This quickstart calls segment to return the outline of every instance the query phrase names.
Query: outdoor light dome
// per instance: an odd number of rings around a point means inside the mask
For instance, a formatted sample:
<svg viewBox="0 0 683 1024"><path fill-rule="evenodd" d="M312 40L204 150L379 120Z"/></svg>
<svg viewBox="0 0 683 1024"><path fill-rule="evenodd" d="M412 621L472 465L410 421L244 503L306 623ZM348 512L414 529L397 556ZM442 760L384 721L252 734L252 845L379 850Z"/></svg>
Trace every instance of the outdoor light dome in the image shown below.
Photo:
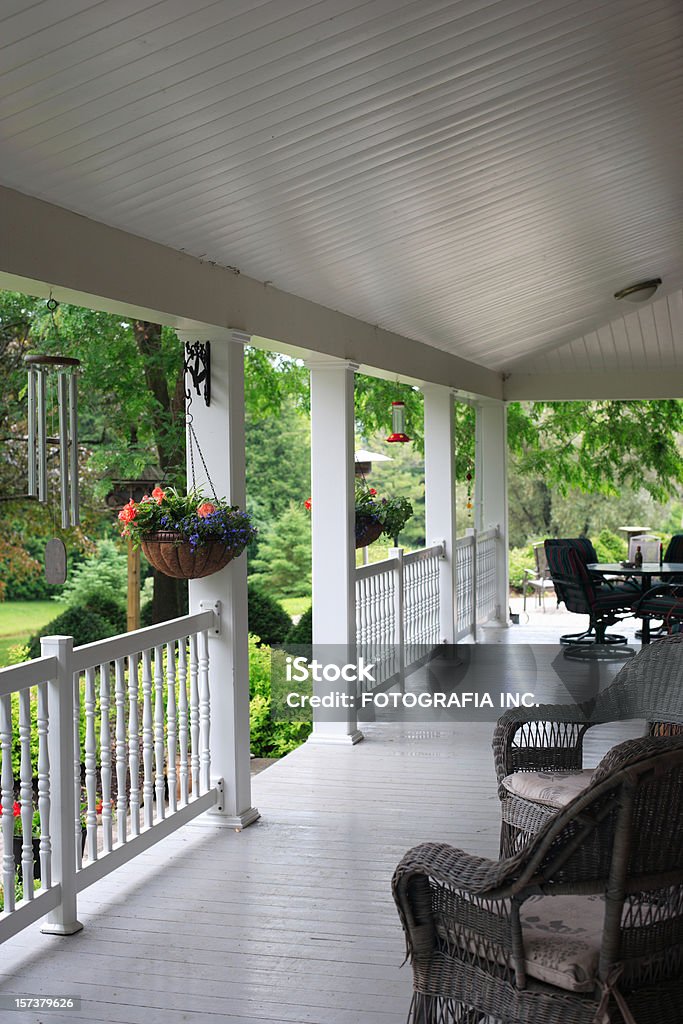
<svg viewBox="0 0 683 1024"><path fill-rule="evenodd" d="M662 282L660 278L654 278L637 283L629 286L616 292L614 297L618 299L624 299L631 302L641 302L646 301L653 296Z"/></svg>

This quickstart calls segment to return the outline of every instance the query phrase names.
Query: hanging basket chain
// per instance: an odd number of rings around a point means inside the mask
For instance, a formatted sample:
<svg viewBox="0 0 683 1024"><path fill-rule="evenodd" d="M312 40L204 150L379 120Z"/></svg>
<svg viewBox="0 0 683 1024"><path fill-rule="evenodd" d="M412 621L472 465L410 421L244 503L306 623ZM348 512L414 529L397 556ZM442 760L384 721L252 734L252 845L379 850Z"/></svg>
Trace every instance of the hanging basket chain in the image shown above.
<svg viewBox="0 0 683 1024"><path fill-rule="evenodd" d="M193 419L190 409L192 401L192 396L188 394L187 401L186 421L188 429L190 464L192 483L192 489L196 490L196 482L194 452L195 446L199 456L206 478L211 489L211 493L215 501L218 500L215 489L193 426Z"/></svg>

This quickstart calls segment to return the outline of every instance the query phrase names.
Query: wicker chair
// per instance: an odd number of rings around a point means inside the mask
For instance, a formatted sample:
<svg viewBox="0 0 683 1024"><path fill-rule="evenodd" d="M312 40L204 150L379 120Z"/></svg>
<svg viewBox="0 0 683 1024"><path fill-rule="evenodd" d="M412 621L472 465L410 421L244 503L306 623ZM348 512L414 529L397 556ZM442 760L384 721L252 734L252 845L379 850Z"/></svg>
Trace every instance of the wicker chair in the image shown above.
<svg viewBox="0 0 683 1024"><path fill-rule="evenodd" d="M621 668L611 685L594 699L577 704L545 705L528 709L511 709L499 719L494 732L493 749L501 808L501 856L511 855L533 837L564 803L590 782L592 773L583 767L583 739L588 729L599 723L638 719L646 720L649 735L677 734L683 731L683 634L673 634L642 648ZM552 794L544 793L544 788L556 790Z"/></svg>
<svg viewBox="0 0 683 1024"><path fill-rule="evenodd" d="M410 849L393 873L393 892L406 937L415 990L407 1019L414 1024L673 1024L683 1022L683 737L650 737L617 745L603 760L589 788L549 822L525 849L497 863L436 842Z"/></svg>
<svg viewBox="0 0 683 1024"><path fill-rule="evenodd" d="M587 570L587 564L597 562L598 558L592 543L586 538L566 538L562 539L546 539L544 543L547 562L558 601L563 601L568 611L587 615L589 619L589 629L579 633L565 634L559 638L562 644L583 645L591 644L602 645L627 643L626 637L619 634L607 634L605 629L621 619L633 615L633 607L640 591L629 582L618 584L596 581Z"/></svg>

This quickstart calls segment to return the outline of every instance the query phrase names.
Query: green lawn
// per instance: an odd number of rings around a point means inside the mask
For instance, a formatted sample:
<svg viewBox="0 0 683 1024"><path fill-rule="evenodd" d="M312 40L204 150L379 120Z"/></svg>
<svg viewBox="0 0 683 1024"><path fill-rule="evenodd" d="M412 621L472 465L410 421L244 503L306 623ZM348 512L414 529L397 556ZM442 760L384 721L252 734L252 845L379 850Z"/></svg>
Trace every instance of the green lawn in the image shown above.
<svg viewBox="0 0 683 1024"><path fill-rule="evenodd" d="M288 598L284 599L280 602L290 617L299 616L307 610L311 604L311 598L310 597L292 598Z"/></svg>
<svg viewBox="0 0 683 1024"><path fill-rule="evenodd" d="M7 665L7 655L9 648L17 644L25 642L45 625L64 611L66 606L59 602L47 600L45 601L17 601L0 603L0 667Z"/></svg>

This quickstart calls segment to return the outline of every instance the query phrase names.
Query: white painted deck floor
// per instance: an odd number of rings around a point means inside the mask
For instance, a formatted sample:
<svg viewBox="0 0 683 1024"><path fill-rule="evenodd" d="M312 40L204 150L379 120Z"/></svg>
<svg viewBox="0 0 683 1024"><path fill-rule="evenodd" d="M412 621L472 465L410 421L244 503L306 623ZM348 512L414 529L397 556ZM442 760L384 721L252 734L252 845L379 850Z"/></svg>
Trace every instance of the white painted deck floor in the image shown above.
<svg viewBox="0 0 683 1024"><path fill-rule="evenodd" d="M497 856L498 808L490 746L492 723L402 724L379 722L363 727L366 740L353 748L305 745L253 778L254 802L263 817L240 835L199 820L84 892L79 901L84 931L67 939L43 936L36 925L3 945L0 963L0 995L77 995L82 1001L81 1011L40 1012L0 1010L2 1024L60 1021L140 1024L224 1021L228 1024L403 1024L412 992L410 967L403 966L404 940L389 888L394 867L407 848L426 840L444 840L482 855ZM539 626L488 631L483 639L495 642L557 640L559 620L548 612ZM590 750L594 761L613 743L640 730L606 728Z"/></svg>

